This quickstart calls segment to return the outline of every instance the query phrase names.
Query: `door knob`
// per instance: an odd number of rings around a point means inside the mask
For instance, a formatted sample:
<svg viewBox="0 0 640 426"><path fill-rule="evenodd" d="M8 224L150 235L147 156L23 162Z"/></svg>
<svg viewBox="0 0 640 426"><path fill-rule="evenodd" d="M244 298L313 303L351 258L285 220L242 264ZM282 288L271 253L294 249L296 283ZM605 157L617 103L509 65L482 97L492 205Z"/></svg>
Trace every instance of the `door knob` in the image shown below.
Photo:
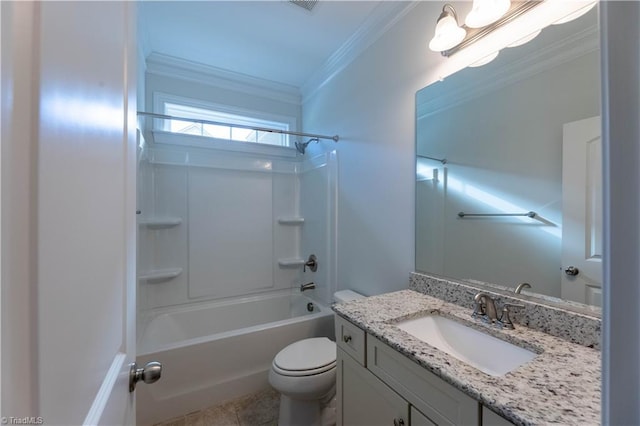
<svg viewBox="0 0 640 426"><path fill-rule="evenodd" d="M152 361L148 363L142 368L139 368L135 362L130 364L129 383L129 392L134 392L137 382L141 380L145 383L150 384L154 383L161 378L162 366L160 362Z"/></svg>
<svg viewBox="0 0 640 426"><path fill-rule="evenodd" d="M575 276L579 274L579 269L573 266L569 266L564 271L566 275L571 276Z"/></svg>

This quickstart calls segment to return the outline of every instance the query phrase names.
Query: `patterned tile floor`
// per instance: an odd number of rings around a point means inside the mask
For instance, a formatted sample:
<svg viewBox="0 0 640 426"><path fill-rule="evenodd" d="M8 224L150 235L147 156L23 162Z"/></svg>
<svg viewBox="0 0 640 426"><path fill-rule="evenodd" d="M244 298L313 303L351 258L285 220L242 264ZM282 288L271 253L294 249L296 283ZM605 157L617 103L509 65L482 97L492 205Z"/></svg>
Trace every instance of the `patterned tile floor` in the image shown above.
<svg viewBox="0 0 640 426"><path fill-rule="evenodd" d="M205 409L159 423L154 426L277 426L280 394L271 389L257 392L235 400L229 401L223 404L206 408Z"/></svg>

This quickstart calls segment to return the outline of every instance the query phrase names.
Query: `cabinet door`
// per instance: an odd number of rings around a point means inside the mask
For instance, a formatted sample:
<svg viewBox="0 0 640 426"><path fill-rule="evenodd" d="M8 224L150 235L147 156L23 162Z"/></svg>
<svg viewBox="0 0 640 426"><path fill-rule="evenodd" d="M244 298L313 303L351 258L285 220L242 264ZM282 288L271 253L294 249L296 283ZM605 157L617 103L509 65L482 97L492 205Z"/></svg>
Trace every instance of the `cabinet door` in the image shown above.
<svg viewBox="0 0 640 426"><path fill-rule="evenodd" d="M337 422L338 426L381 426L408 425L409 404L396 393L339 348L337 352Z"/></svg>
<svg viewBox="0 0 640 426"><path fill-rule="evenodd" d="M410 411L410 426L438 426L434 423L415 408L415 407L411 406Z"/></svg>
<svg viewBox="0 0 640 426"><path fill-rule="evenodd" d="M409 359L394 349L372 336L367 334L367 368L378 378L401 394L406 400L428 416L433 422L441 426L476 426L480 424L480 406L478 402Z"/></svg>
<svg viewBox="0 0 640 426"><path fill-rule="evenodd" d="M492 411L486 407L482 407L482 426L513 426L513 423L497 414Z"/></svg>

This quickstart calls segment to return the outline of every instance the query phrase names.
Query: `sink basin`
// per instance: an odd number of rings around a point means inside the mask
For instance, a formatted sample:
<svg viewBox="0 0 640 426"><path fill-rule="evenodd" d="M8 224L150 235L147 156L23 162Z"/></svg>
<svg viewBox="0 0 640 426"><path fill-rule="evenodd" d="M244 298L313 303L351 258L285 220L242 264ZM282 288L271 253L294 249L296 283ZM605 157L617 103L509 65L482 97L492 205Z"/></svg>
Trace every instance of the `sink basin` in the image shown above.
<svg viewBox="0 0 640 426"><path fill-rule="evenodd" d="M535 358L536 353L512 344L442 316L436 315L430 315L408 320L393 324L397 327L424 342L443 351L456 358L492 376L502 376Z"/></svg>

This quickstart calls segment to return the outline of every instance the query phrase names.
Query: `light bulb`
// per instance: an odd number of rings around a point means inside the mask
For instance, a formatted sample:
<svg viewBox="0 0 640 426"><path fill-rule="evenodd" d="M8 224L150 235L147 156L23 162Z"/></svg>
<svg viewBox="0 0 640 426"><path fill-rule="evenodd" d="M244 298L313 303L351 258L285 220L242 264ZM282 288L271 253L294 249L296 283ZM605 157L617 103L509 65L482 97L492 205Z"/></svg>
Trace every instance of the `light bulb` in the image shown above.
<svg viewBox="0 0 640 426"><path fill-rule="evenodd" d="M471 12L470 11L465 20L466 25L471 28L480 28L488 25L500 19L509 9L511 4L510 0L474 0Z"/></svg>
<svg viewBox="0 0 640 426"><path fill-rule="evenodd" d="M431 50L441 52L452 48L459 44L463 40L466 35L466 30L459 26L454 11L453 13L447 10L447 6L449 6L453 12L453 8L449 5L445 5L436 25L434 37L429 43L429 47Z"/></svg>

